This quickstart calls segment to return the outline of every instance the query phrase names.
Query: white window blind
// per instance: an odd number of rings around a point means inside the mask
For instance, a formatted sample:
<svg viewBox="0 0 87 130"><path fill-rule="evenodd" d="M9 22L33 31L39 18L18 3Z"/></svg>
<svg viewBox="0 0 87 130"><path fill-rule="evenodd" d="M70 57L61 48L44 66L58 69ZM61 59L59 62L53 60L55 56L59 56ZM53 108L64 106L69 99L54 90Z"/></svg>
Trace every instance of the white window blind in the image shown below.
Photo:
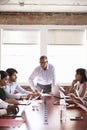
<svg viewBox="0 0 87 130"><path fill-rule="evenodd" d="M40 31L38 30L4 30L3 33L3 43L6 44L11 44L15 43L16 44L38 44L40 41Z"/></svg>
<svg viewBox="0 0 87 130"><path fill-rule="evenodd" d="M17 81L22 83L27 82L28 82L28 78L31 73L36 66L36 64L37 66L39 62L38 60L40 53L40 34L38 30L32 29L34 30L28 29L30 30L3 30L2 44L1 55L2 53L1 64L1 68L2 70L6 70L8 68L15 68L18 72L18 79Z"/></svg>
<svg viewBox="0 0 87 130"><path fill-rule="evenodd" d="M59 30L55 29L57 30L52 29L48 31L48 45L53 44L58 44L62 45L60 44L67 45L74 45L72 44L76 45L80 45L84 43L84 38L85 40L84 35L85 31L83 30L66 30L68 29L64 30Z"/></svg>

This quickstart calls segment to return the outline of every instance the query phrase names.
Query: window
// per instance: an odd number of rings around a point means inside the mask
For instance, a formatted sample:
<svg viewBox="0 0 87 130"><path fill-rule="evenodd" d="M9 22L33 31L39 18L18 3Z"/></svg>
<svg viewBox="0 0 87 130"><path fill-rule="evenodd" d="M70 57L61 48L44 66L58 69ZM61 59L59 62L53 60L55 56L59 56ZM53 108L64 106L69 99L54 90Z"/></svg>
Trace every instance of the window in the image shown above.
<svg viewBox="0 0 87 130"><path fill-rule="evenodd" d="M61 29L63 30L57 29L51 29L49 30L48 31L48 39L47 54L51 63L53 63L56 69L57 75L57 82L64 83L72 82L73 78L74 78L75 72L76 69L81 67L86 68L86 50L85 45L86 43L85 38L86 34L85 30L73 29Z"/></svg>
<svg viewBox="0 0 87 130"><path fill-rule="evenodd" d="M48 57L49 63L51 63L55 66L56 72L56 79L57 83L71 83L74 77L76 69L82 67L86 68L87 66L87 60L86 62L87 56L87 49L86 42L87 37L86 28L78 27L79 28L73 27L75 28L69 26L65 27L66 26L49 26L45 25L41 26L40 25L36 26L31 25L31 26L24 27L19 28L15 26L13 26L9 28L9 25L5 30L2 26L1 29L1 56L1 69L5 70L10 67L17 69L18 73L18 77L17 81L21 83L28 83L28 78L36 66L39 65L39 57L42 55L47 55Z"/></svg>
<svg viewBox="0 0 87 130"><path fill-rule="evenodd" d="M37 30L5 30L3 33L3 40L2 47L1 51L2 49L2 54L1 67L4 71L5 70L10 67L17 69L18 73L18 82L24 83L22 82L28 82L28 79L29 75L36 66L37 63L38 65L38 61L35 59L39 59L38 58L40 54L40 46L39 48L40 40L40 32Z"/></svg>

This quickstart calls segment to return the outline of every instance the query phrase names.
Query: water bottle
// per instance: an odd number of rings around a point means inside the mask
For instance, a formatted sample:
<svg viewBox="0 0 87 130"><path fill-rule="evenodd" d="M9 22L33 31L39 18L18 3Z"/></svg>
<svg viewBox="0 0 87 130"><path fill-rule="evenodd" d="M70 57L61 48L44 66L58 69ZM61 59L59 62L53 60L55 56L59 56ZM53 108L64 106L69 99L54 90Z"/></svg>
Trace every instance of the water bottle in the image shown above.
<svg viewBox="0 0 87 130"><path fill-rule="evenodd" d="M65 122L66 120L66 103L61 103L60 106L60 120L61 122Z"/></svg>

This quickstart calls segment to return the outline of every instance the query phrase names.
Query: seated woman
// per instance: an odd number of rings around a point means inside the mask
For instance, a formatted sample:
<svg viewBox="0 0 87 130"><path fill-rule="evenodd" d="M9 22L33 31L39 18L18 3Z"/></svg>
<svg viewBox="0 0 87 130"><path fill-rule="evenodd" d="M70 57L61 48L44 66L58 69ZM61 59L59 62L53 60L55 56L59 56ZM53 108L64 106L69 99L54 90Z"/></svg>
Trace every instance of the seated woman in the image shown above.
<svg viewBox="0 0 87 130"><path fill-rule="evenodd" d="M81 68L80 68L76 70L75 80L73 80L72 85L69 90L69 93L75 93L77 96L77 91L78 93L78 94L82 99L86 93L87 87L87 71L85 69Z"/></svg>
<svg viewBox="0 0 87 130"><path fill-rule="evenodd" d="M64 91L65 96L66 94L69 95L70 93L74 93L77 97L79 97L83 98L86 93L87 87L87 71L83 68L78 68L76 71L75 78L72 83L72 85L69 90L68 93L64 90L61 88L60 89L63 93ZM65 100L69 103L73 103L72 99L67 99Z"/></svg>
<svg viewBox="0 0 87 130"><path fill-rule="evenodd" d="M6 94L3 88L4 88L5 85L8 84L9 77L7 73L8 72L6 72L2 70L0 72L0 99L2 99L2 100L12 104L14 104L18 105L18 101L14 99L8 99L6 98Z"/></svg>

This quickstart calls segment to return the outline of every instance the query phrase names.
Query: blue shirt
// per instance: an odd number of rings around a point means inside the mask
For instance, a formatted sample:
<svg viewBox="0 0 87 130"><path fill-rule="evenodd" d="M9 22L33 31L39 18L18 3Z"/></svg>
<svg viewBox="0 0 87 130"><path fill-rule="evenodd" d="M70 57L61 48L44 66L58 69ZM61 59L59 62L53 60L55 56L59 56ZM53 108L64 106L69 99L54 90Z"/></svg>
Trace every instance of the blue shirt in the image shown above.
<svg viewBox="0 0 87 130"><path fill-rule="evenodd" d="M4 88L6 95L7 98L11 98L20 99L21 96L30 94L31 92L25 90L16 82L12 82L14 83L9 83L8 85L4 86ZM16 90L20 93L18 95L13 93L16 91L14 90Z"/></svg>

